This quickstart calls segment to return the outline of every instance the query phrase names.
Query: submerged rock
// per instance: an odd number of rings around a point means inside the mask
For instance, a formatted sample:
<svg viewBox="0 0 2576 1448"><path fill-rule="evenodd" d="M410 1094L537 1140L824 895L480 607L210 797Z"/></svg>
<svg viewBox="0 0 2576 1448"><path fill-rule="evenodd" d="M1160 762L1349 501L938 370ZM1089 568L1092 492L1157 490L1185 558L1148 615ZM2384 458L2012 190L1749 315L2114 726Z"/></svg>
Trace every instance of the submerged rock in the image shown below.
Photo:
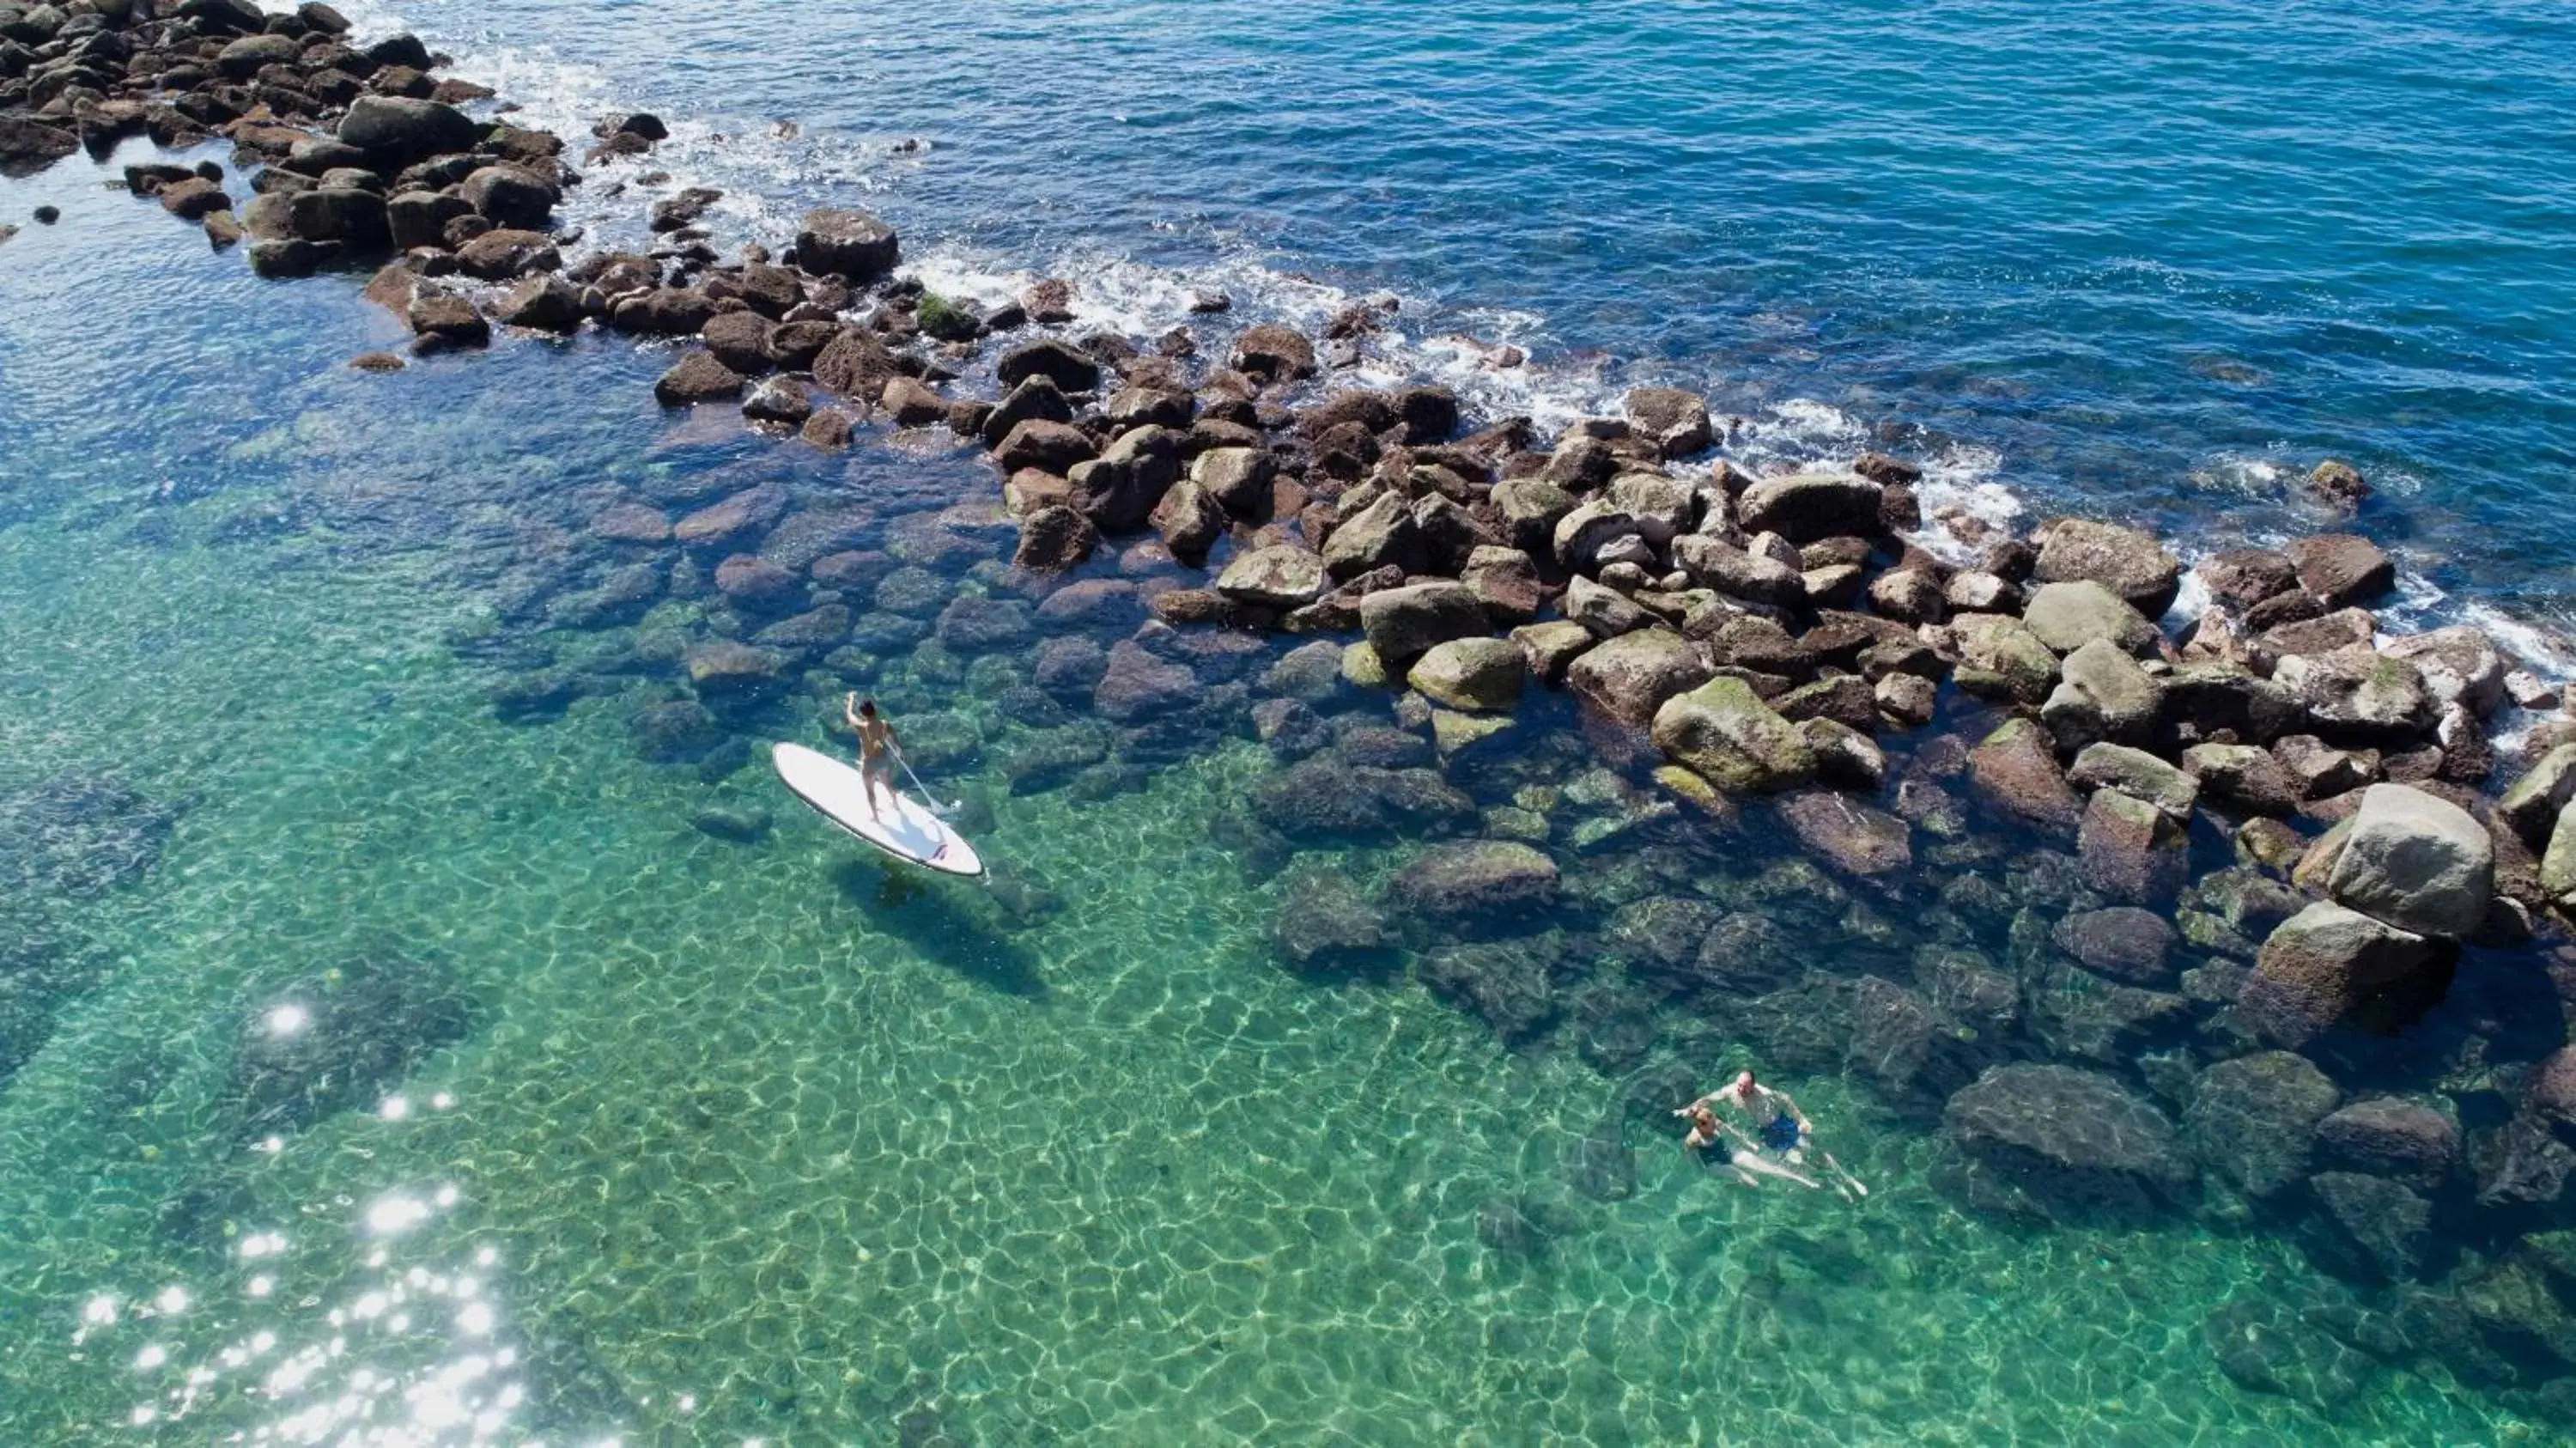
<svg viewBox="0 0 2576 1448"><path fill-rule="evenodd" d="M368 957L301 979L257 1005L245 1019L226 1095L232 1106L231 1139L243 1145L302 1128L346 1109L371 1108L435 1050L464 1039L473 1024L473 1004L442 966L382 955Z"/></svg>
<svg viewBox="0 0 2576 1448"><path fill-rule="evenodd" d="M2104 1211L2134 1218L2187 1200L2198 1175L2164 1114L2106 1074L2057 1065L2022 1064L1993 1067L1949 1099L1943 1114L1948 1139L1965 1157L2046 1214Z"/></svg>
<svg viewBox="0 0 2576 1448"><path fill-rule="evenodd" d="M1392 939L1377 905L1341 871L1327 867L1300 871L1282 880L1271 937L1285 963L1300 974L1341 974L1371 968L1381 960Z"/></svg>
<svg viewBox="0 0 2576 1448"><path fill-rule="evenodd" d="M2322 1071L2302 1057L2278 1050L2222 1061L2199 1075L2183 1119L2183 1137L2202 1165L2257 1200L2271 1198L2298 1186L2309 1173L2317 1126L2338 1105L2340 1092Z"/></svg>
<svg viewBox="0 0 2576 1448"><path fill-rule="evenodd" d="M1560 884L1557 864L1541 851L1515 841L1475 840L1436 846L1415 858L1389 882L1389 898L1403 910L1454 926L1473 923L1486 927L1552 904Z"/></svg>
<svg viewBox="0 0 2576 1448"><path fill-rule="evenodd" d="M1542 1034L1557 1021L1560 1011L1553 979L1565 950L1561 935L1551 934L1491 941L1447 943L1425 953L1418 970L1426 987L1483 1019L1507 1045L1522 1045Z"/></svg>

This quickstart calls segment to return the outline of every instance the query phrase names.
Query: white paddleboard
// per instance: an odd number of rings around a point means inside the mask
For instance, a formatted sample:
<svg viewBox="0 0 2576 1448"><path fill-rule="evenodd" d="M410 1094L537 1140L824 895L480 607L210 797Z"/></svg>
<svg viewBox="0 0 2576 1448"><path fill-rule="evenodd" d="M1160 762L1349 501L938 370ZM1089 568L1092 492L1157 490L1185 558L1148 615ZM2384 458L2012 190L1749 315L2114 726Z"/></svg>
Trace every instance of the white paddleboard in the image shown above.
<svg viewBox="0 0 2576 1448"><path fill-rule="evenodd" d="M900 792L877 791L875 814L869 810L868 792L860 771L854 766L793 742L777 742L773 747L773 764L782 780L797 797L845 831L891 855L932 870L965 877L980 877L986 870L976 851L923 804Z"/></svg>

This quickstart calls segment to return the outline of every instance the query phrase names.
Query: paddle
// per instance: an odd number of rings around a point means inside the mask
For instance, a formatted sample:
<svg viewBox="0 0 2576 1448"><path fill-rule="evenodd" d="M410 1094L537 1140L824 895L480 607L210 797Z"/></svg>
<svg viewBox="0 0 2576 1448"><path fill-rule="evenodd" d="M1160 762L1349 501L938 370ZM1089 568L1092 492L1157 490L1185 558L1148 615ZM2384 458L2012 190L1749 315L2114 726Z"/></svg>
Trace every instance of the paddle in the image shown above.
<svg viewBox="0 0 2576 1448"><path fill-rule="evenodd" d="M914 771L903 751L898 747L891 751L903 769L909 781L935 815L945 819L960 808L963 800L941 803Z"/></svg>

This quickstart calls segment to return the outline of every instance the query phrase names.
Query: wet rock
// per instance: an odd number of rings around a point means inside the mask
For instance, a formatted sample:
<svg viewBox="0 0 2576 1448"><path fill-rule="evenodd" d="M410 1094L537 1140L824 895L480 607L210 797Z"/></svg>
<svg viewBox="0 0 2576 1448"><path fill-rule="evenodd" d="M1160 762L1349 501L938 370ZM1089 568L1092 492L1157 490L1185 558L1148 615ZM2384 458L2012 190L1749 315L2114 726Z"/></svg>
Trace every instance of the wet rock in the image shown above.
<svg viewBox="0 0 2576 1448"><path fill-rule="evenodd" d="M744 416L751 421L777 424L783 427L801 426L813 413L812 394L803 382L791 376L772 376L752 388L742 405Z"/></svg>
<svg viewBox="0 0 2576 1448"><path fill-rule="evenodd" d="M1737 518L1748 533L1774 532L1798 545L1841 535L1869 536L1881 530L1882 486L1851 474L1807 473L1766 479L1747 488L1737 502Z"/></svg>
<svg viewBox="0 0 2576 1448"><path fill-rule="evenodd" d="M1361 599L1361 624L1369 643L1381 659L1394 666L1408 663L1441 642L1484 635L1489 627L1480 602L1464 585L1453 582L1437 581L1376 590Z"/></svg>
<svg viewBox="0 0 2576 1448"><path fill-rule="evenodd" d="M1235 370L1269 382L1295 381L1316 375L1317 370L1313 343L1292 328L1276 324L1260 324L1246 330L1229 353L1228 366Z"/></svg>
<svg viewBox="0 0 2576 1448"><path fill-rule="evenodd" d="M2433 943L2336 904L2319 902L2279 925L2263 945L2255 975L2248 981L2237 1007L2247 1023L2273 1041L2296 1050L2340 1023L2350 1023L2365 1029L2386 1029L2439 997L2448 977Z"/></svg>
<svg viewBox="0 0 2576 1448"><path fill-rule="evenodd" d="M2557 819L2571 798L2576 798L2576 744L2561 744L2551 749L2503 794L2495 807L2496 817L2534 848L2545 848Z"/></svg>
<svg viewBox="0 0 2576 1448"><path fill-rule="evenodd" d="M1946 1136L1957 1150L2046 1213L2101 1211L2139 1218L2188 1196L2197 1174L2167 1118L2108 1075L2064 1066L2022 1064L1993 1067L1950 1098L1943 1114Z"/></svg>
<svg viewBox="0 0 2576 1448"><path fill-rule="evenodd" d="M370 94L353 102L336 129L337 139L366 153L372 166L389 176L415 163L443 153L470 151L482 131L479 125L456 108L434 101Z"/></svg>
<svg viewBox="0 0 2576 1448"><path fill-rule="evenodd" d="M2078 755L2066 778L2077 789L2114 788L2152 806L2177 825L2189 823L2199 788L2193 776L2145 751L2105 742L2087 747Z"/></svg>
<svg viewBox="0 0 2576 1448"><path fill-rule="evenodd" d="M895 229L868 213L853 210L822 208L807 212L795 241L795 260L807 270L860 283L872 282L891 273L900 262L900 249Z"/></svg>
<svg viewBox="0 0 2576 1448"><path fill-rule="evenodd" d="M559 188L551 181L526 168L512 165L487 165L476 170L458 186L456 194L498 227L535 231L545 226L561 198Z"/></svg>
<svg viewBox="0 0 2576 1448"><path fill-rule="evenodd" d="M2285 550L2297 571L2301 587L2333 609L2371 602L2394 587L2394 565L2385 553L2367 539L2357 535L2335 534L2296 540Z"/></svg>
<svg viewBox="0 0 2576 1448"><path fill-rule="evenodd" d="M2027 719L2014 719L1995 730L1970 753L1969 777L1972 790L1991 807L2047 829L2073 831L2082 817L2082 806L2059 768L2050 741L2041 726Z"/></svg>
<svg viewBox="0 0 2576 1448"><path fill-rule="evenodd" d="M2182 766L2211 797L2263 815L2284 816L2295 813L2301 797L2300 785L2271 753L2247 744L2200 744L2184 751Z"/></svg>
<svg viewBox="0 0 2576 1448"><path fill-rule="evenodd" d="M1527 671L1519 648L1507 640L1490 638L1456 639L1434 646L1409 670L1408 683L1423 695L1450 708L1472 711L1508 711L1518 702Z"/></svg>
<svg viewBox="0 0 2576 1448"><path fill-rule="evenodd" d="M1196 701L1201 687L1188 666L1159 658L1132 640L1122 640L1109 650L1105 672L1094 691L1093 708L1104 717L1120 723L1132 724L1184 710Z"/></svg>
<svg viewBox="0 0 2576 1448"><path fill-rule="evenodd" d="M2455 626L2393 639L2381 652L2390 657L2404 659L2415 665L2437 706L2461 705L2480 719L2494 712L2505 700L2505 663L2500 653L2484 632L2468 626Z"/></svg>
<svg viewBox="0 0 2576 1448"><path fill-rule="evenodd" d="M2392 1178L2429 1191L2438 1187L2458 1169L2460 1158L2459 1126L2448 1116L2424 1102L2385 1096L2355 1101L2331 1113L2318 1124L2316 1138L2321 1160L2331 1167Z"/></svg>
<svg viewBox="0 0 2576 1448"><path fill-rule="evenodd" d="M2104 740L2125 745L2144 744L2152 732L2163 705L2163 689L2121 646L2107 639L2094 639L2071 652L2061 665L2061 681L2041 706L2041 717L2062 749L2079 749Z"/></svg>
<svg viewBox="0 0 2576 1448"><path fill-rule="evenodd" d="M2141 987L2170 988L2178 973L2171 957L2177 934L2166 920L2150 910L2129 906L2116 906L2105 909L2075 912L2063 917L2053 932L2054 941L2090 971L2116 981Z"/></svg>
<svg viewBox="0 0 2576 1448"><path fill-rule="evenodd" d="M1484 942L1446 943L1424 954L1418 972L1430 990L1484 1020L1506 1045L1524 1045L1554 1026L1561 1012L1552 980L1564 950L1561 937L1552 934Z"/></svg>
<svg viewBox="0 0 2576 1448"><path fill-rule="evenodd" d="M2240 549L2220 553L2203 560L2194 570L2213 597L2224 604L2241 611L2299 587L2295 564L2284 554L2270 549Z"/></svg>
<svg viewBox="0 0 2576 1448"><path fill-rule="evenodd" d="M2460 806L2407 786L2384 784L2369 787L2326 884L2335 901L2412 934L2458 940L2476 932L2494 895L2494 844L2484 828Z"/></svg>
<svg viewBox="0 0 2576 1448"><path fill-rule="evenodd" d="M740 396L746 380L705 351L693 351L686 354L655 382L655 397L666 407L687 406L702 402L732 399Z"/></svg>
<svg viewBox="0 0 2576 1448"><path fill-rule="evenodd" d="M1201 452L1193 462L1190 477L1235 518L1255 522L1267 519L1272 501L1276 467L1267 453L1252 447L1220 447Z"/></svg>
<svg viewBox="0 0 2576 1448"><path fill-rule="evenodd" d="M1344 975L1370 971L1382 963L1392 938L1378 906L1340 870L1327 868L1298 871L1282 880L1271 938L1283 961L1293 970L1303 975Z"/></svg>
<svg viewBox="0 0 2576 1448"><path fill-rule="evenodd" d="M2374 742L2404 742L2424 734L2435 721L2434 701L2418 668L2407 660L2381 655L2359 645L2313 655L2296 655L2280 660L2273 679L2304 707L2321 732L2337 738Z"/></svg>
<svg viewBox="0 0 2576 1448"><path fill-rule="evenodd" d="M2024 611L2024 625L2054 652L2067 655L2096 640L2106 640L2134 656L2154 656L2163 638L2152 622L2109 586L2096 579L2047 582L2032 593Z"/></svg>
<svg viewBox="0 0 2576 1448"><path fill-rule="evenodd" d="M1573 691L1611 718L1636 726L1648 726L1668 699L1704 684L1712 672L1700 654L1684 637L1667 629L1649 628L1611 638L1580 654L1567 666L1566 681Z"/></svg>
<svg viewBox="0 0 2576 1448"><path fill-rule="evenodd" d="M2199 1075L2182 1122L2183 1139L2206 1170L2229 1181L2253 1199L2269 1199L2300 1185L2311 1168L2316 1127L2339 1104L2340 1092L2322 1071L2302 1057L2277 1049L2220 1062Z"/></svg>
<svg viewBox="0 0 2576 1448"><path fill-rule="evenodd" d="M2102 788L2093 793L2082 816L2078 836L2078 855L2086 884L2112 900L2139 904L2168 902L2183 884L2186 862L2180 833L2157 807L2113 788Z"/></svg>
<svg viewBox="0 0 2576 1448"><path fill-rule="evenodd" d="M2226 1376L2245 1390L2287 1397L2321 1413L2338 1413L2363 1397L2377 1374L2375 1364L2284 1303L2260 1298L2226 1304L2213 1312L2204 1326L2204 1338Z"/></svg>
<svg viewBox="0 0 2576 1448"><path fill-rule="evenodd" d="M545 274L526 277L507 292L496 306L494 316L505 325L556 333L567 333L578 329L583 316L577 291L557 275Z"/></svg>
<svg viewBox="0 0 2576 1448"><path fill-rule="evenodd" d="M1820 790L1795 794L1780 801L1777 809L1793 835L1807 852L1842 873L1870 880L1897 879L1911 869L1913 862L1909 829L1902 820L1861 804L1840 793Z"/></svg>
<svg viewBox="0 0 2576 1448"><path fill-rule="evenodd" d="M2031 576L2042 585L2091 581L2104 586L2150 620L2162 616L2172 605L2179 591L2180 565L2154 538L2135 529L2071 518L2050 524Z"/></svg>
<svg viewBox="0 0 2576 1448"><path fill-rule="evenodd" d="M1032 468L1059 475L1069 475L1074 467L1095 457L1091 438L1072 425L1033 417L1014 426L993 452L993 459L1006 475Z"/></svg>
<svg viewBox="0 0 2576 1448"><path fill-rule="evenodd" d="M1596 643L1593 634L1581 625L1567 620L1557 620L1545 623L1526 625L1512 631L1511 640L1521 648L1532 676L1552 686L1564 680L1572 663Z"/></svg>
<svg viewBox="0 0 2576 1448"><path fill-rule="evenodd" d="M253 1009L243 1023L224 1098L232 1104L231 1140L244 1145L300 1129L346 1110L371 1109L435 1051L465 1039L473 1026L473 1003L439 964L390 956L369 956L294 982Z"/></svg>
<svg viewBox="0 0 2576 1448"><path fill-rule="evenodd" d="M1678 388L1642 387L1630 390L1623 406L1632 436L1652 445L1662 457L1669 459L1687 456L1705 450L1714 438L1707 404L1700 396Z"/></svg>
<svg viewBox="0 0 2576 1448"><path fill-rule="evenodd" d="M1651 732L1654 742L1667 756L1723 790L1779 791L1794 788L1813 779L1817 763L1812 748L1798 728L1772 710L1742 680L1721 676L1664 702L1654 715Z"/></svg>
<svg viewBox="0 0 2576 1448"><path fill-rule="evenodd" d="M1961 653L1956 677L1961 689L1988 699L2041 707L2057 687L2059 661L2047 644L2021 621L1998 615L1966 615L1953 622Z"/></svg>
<svg viewBox="0 0 2576 1448"><path fill-rule="evenodd" d="M1097 529L1081 511L1058 503L1034 509L1021 519L1019 540L1013 558L1014 567L1031 572L1046 573L1062 571L1087 559L1100 543Z"/></svg>

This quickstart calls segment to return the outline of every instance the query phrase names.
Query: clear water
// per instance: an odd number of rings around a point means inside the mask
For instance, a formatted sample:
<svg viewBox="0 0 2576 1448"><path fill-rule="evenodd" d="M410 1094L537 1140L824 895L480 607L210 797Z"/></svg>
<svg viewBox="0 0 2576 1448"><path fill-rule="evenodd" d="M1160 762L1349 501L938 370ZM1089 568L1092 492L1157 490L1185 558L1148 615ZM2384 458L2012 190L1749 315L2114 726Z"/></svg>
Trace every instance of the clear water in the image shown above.
<svg viewBox="0 0 2576 1448"><path fill-rule="evenodd" d="M8 902L63 936L66 967L5 1001L25 1063L0 1086L0 1442L389 1442L1037 1442L2492 1443L2542 1432L2440 1378L2386 1373L2330 1416L2225 1379L2200 1337L2210 1307L2305 1278L2286 1243L2194 1229L2006 1231L1932 1191L1933 1141L1830 1073L1793 1082L1874 1192L1865 1204L1717 1183L1638 1130L1634 1195L1599 1203L1569 1188L1567 1153L1620 1110L1623 1085L1566 1051L1521 1056L1409 983L1318 987L1277 968L1270 901L1204 828L1268 763L1247 741L1213 747L1111 800L1006 795L997 775L1016 734L987 695L903 665L881 687L924 732L975 738L941 777L989 794L988 854L1066 903L1031 919L974 890L896 881L772 795L757 768L722 777L637 761L624 719L669 686L649 669L551 723L503 724L485 700L506 673L635 641L542 627L516 604L556 572L600 566L569 540L607 486L688 491L761 476L875 515L882 534L988 480L977 462L870 447L830 460L654 410L649 353L521 341L375 378L341 364L393 334L343 280L270 287L78 164L0 188L0 215L64 206L0 251L0 785L107 774L177 814L148 872L99 895ZM2389 169L2360 139L2380 125L2424 148L2551 107L2550 13L2471 13L2422 36L2309 14L2192 10L2200 26L1995 12L1333 11L1297 18L1212 6L837 12L421 6L405 12L433 34L586 60L501 74L563 109L640 99L701 123L673 150L741 183L744 225L776 225L800 196L865 186L956 277L1124 257L1079 273L1145 313L1203 275L1291 311L1390 285L1423 322L1615 350L1648 371L1712 367L1747 398L1824 397L1819 436L1885 414L1940 424L2034 496L2191 508L2214 528L2265 526L2267 504L2187 483L2236 453L2330 447L2413 479L2386 515L2426 531L2477 527L2546 565L2548 474L2506 460L2564 456L2567 420L2538 392L2569 337L2549 258L2511 240L2565 221L2564 155L2476 150L2313 236L2288 223ZM234 1063L266 1035L318 1022L412 1052L295 1129L248 1129ZM2151 129L2086 75L2197 96L2193 137L2257 113L2351 145L2344 174L2275 159L2281 204L2235 209L2253 173ZM2466 212L2505 260L2399 267L2405 236ZM1487 1248L1477 1217L1505 1199L1553 1226L1535 1258ZM690 827L708 803L771 808L777 828L747 846ZM1719 1021L1671 1028L1665 1050L1713 1073L1736 1047ZM808 737L823 700L798 696L758 725ZM784 115L807 124L794 143L712 141ZM2264 371L2252 386L2191 369L2200 347ZM2091 222L2107 179L2127 173L2133 212ZM329 1013L357 984L392 1003L363 1021ZM2475 43L2499 79L2481 88L2443 54ZM2340 307L2361 309L2334 346L2296 340ZM880 143L918 132L940 144L903 162ZM1579 357L1544 382L1582 397ZM1912 155L1907 186L1861 185Z"/></svg>

